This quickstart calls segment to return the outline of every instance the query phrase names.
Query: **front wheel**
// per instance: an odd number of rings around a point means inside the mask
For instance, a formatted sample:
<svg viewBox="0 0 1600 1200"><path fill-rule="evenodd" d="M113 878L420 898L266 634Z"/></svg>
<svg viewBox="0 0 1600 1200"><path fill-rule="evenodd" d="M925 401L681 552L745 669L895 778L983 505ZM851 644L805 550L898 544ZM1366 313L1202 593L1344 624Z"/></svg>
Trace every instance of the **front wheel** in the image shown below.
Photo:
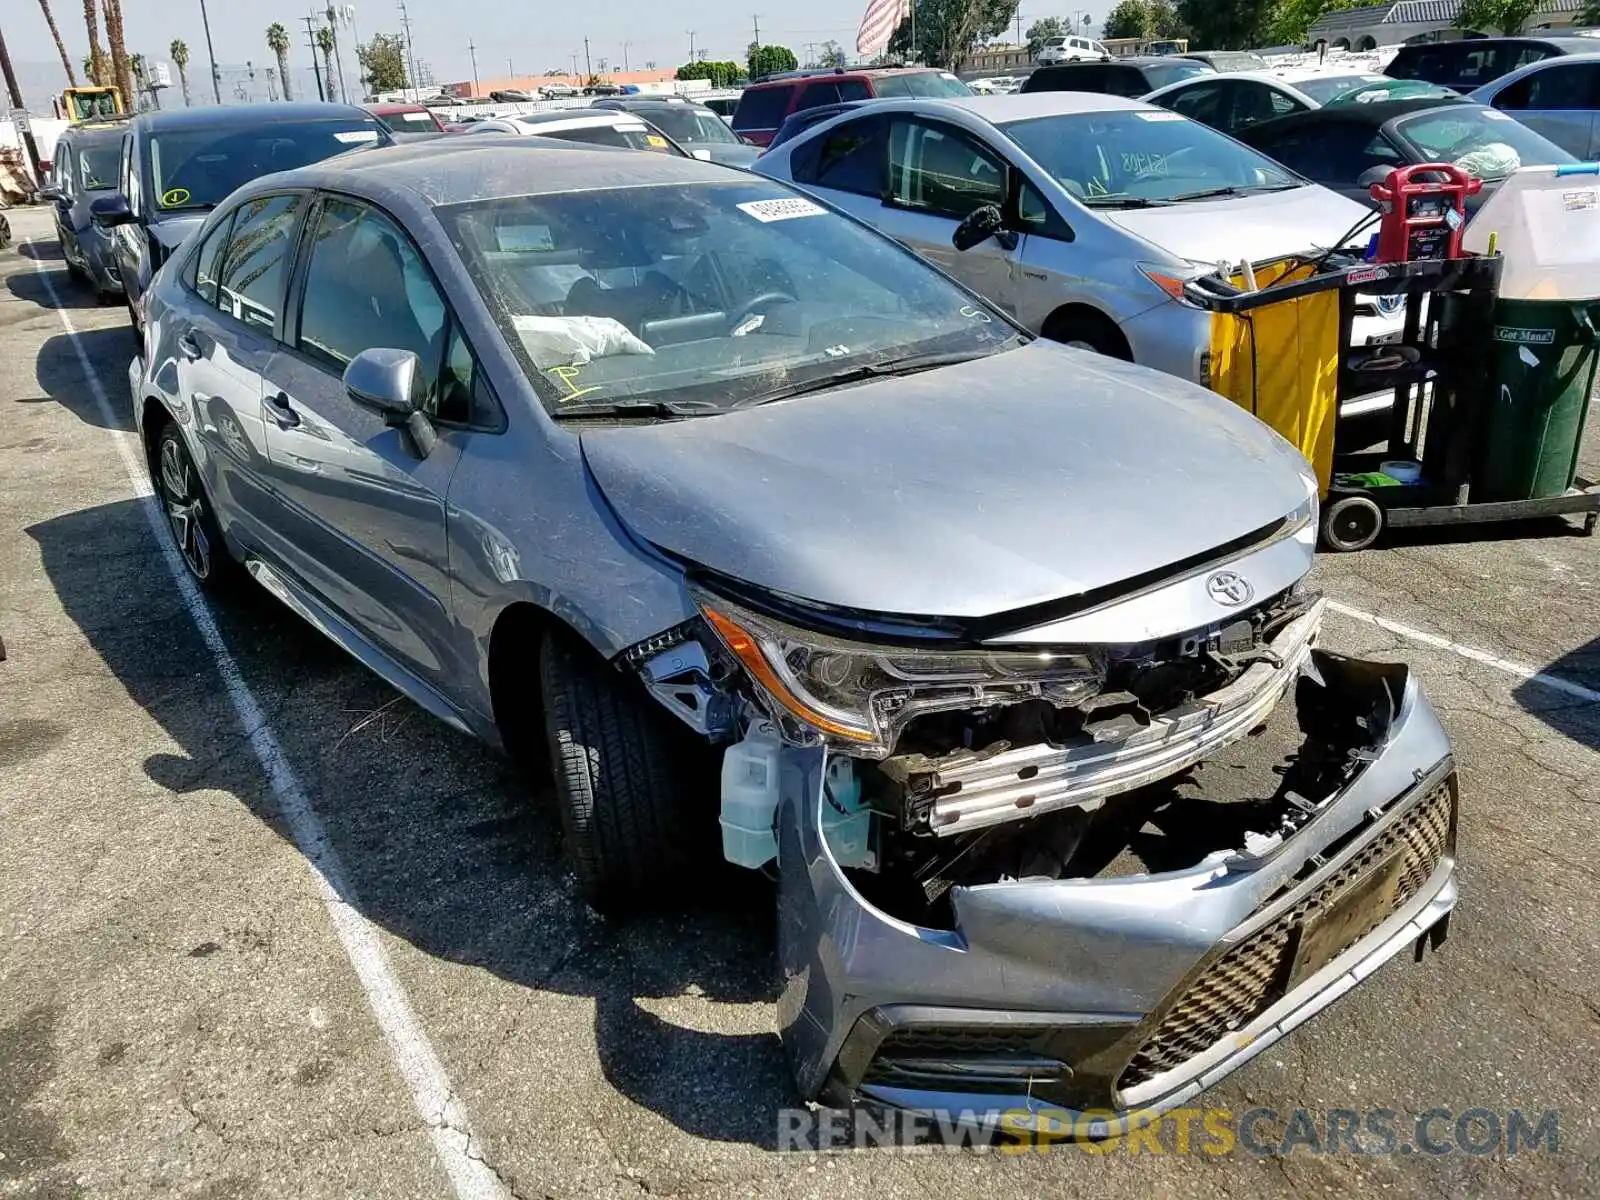
<svg viewBox="0 0 1600 1200"><path fill-rule="evenodd" d="M208 590L221 590L236 581L241 569L230 555L195 465L176 425L169 422L162 430L156 447L157 490L176 549L195 581Z"/></svg>
<svg viewBox="0 0 1600 1200"><path fill-rule="evenodd" d="M703 753L639 687L571 635L550 632L541 642L540 673L552 768L567 857L576 874L580 894L597 911L614 912L642 906L659 889L680 893L691 886L696 842L711 837L695 820L690 799Z"/></svg>

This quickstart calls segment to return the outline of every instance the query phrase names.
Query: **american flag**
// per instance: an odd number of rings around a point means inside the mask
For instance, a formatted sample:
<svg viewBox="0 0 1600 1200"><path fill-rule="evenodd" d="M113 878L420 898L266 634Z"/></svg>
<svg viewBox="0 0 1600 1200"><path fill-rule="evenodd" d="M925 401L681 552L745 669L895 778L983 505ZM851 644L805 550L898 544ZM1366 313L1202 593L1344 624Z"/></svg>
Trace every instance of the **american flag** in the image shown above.
<svg viewBox="0 0 1600 1200"><path fill-rule="evenodd" d="M870 0L858 31L857 50L860 55L874 57L882 53L902 21L909 15L911 0Z"/></svg>

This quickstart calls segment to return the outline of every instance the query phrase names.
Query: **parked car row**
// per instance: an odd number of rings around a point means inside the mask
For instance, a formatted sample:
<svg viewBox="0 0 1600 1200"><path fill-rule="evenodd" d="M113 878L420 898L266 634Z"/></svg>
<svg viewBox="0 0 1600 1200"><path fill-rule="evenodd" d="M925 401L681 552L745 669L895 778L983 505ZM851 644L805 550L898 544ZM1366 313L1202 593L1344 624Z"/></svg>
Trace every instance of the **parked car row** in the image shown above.
<svg viewBox="0 0 1600 1200"><path fill-rule="evenodd" d="M917 1108L1108 1109L1108 1126L1188 1100L1425 934L1437 945L1454 902L1456 777L1447 737L1409 672L1318 650L1322 602L1306 585L1318 524L1318 484L1303 457L1249 413L1205 389L1204 316L1181 299L1194 264L1332 245L1365 211L1181 113L1114 96L1059 93L980 98L954 92L937 73L867 75L875 98L789 140L744 172L693 157L694 142L650 133L636 107L515 118L515 135L396 140L374 114L325 104L140 115L123 126L116 193L91 202L95 221L148 248L120 261L141 337L128 374L132 412L175 548L198 585L219 597L252 579L439 720L552 770L563 839L582 897L601 910L670 901L721 858L775 874L785 1042L803 1098ZM1280 787L1197 805L1174 782L1293 706ZM801 75L766 89L787 112L818 77Z"/></svg>

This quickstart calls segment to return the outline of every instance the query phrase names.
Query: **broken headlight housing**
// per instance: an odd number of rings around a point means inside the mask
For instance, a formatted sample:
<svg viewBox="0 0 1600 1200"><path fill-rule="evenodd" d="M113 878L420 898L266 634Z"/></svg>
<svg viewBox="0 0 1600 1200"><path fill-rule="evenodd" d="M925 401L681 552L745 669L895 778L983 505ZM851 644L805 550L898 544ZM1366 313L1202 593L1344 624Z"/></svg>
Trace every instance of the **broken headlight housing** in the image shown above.
<svg viewBox="0 0 1600 1200"><path fill-rule="evenodd" d="M810 631L703 592L695 597L704 618L756 685L764 704L776 719L792 718L824 740L861 757L887 758L900 732L914 717L933 712L986 707L1039 699L1060 707L1079 704L1097 694L1104 680L1104 665L1090 655L1032 650L953 650L935 647L875 646Z"/></svg>

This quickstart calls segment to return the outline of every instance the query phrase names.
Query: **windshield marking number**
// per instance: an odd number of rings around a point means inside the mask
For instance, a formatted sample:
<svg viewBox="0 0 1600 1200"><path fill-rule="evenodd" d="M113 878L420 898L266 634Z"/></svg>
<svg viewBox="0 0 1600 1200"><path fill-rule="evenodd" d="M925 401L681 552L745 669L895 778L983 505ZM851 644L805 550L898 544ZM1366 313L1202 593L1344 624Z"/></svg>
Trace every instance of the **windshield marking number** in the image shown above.
<svg viewBox="0 0 1600 1200"><path fill-rule="evenodd" d="M764 223L821 215L827 211L822 207L802 198L796 197L739 203L737 207L748 215Z"/></svg>

